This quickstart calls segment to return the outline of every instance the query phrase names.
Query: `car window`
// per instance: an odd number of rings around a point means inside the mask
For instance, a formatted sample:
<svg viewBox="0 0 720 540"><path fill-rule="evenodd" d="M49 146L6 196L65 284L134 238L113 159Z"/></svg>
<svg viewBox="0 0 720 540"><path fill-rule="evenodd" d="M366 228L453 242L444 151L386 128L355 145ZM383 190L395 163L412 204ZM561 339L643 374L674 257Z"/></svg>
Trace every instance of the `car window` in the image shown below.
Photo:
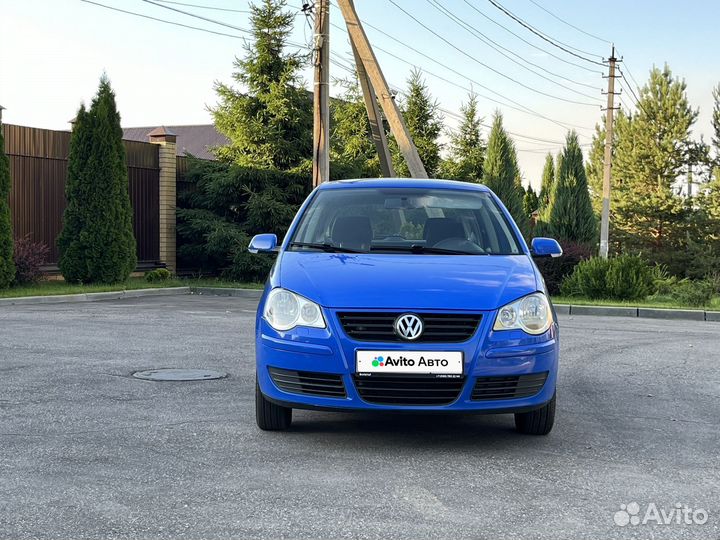
<svg viewBox="0 0 720 540"><path fill-rule="evenodd" d="M491 195L487 192L439 189L374 188L320 190L305 211L290 244L290 249L304 250L341 248L348 251L387 253L399 252L424 253L445 251L458 254L495 255L521 254L521 249L509 222Z"/></svg>

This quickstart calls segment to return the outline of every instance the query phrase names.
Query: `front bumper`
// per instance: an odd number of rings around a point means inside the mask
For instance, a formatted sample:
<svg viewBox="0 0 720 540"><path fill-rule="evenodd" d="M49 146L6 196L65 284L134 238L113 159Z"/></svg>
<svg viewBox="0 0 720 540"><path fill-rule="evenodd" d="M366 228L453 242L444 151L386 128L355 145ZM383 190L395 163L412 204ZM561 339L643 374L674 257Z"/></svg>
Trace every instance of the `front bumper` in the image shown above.
<svg viewBox="0 0 720 540"><path fill-rule="evenodd" d="M269 400L289 407L326 410L424 411L497 413L520 412L539 408L552 399L555 392L557 376L559 340L556 324L542 336L530 336L518 331L492 332L490 326L495 314L486 313L475 335L468 341L461 343L434 344L378 343L350 341L333 317L325 317L329 322L328 329L297 328L287 333L280 333L271 328L262 318L258 316L256 340L257 376L261 391ZM361 395L354 379L355 369L355 351L365 349L418 350L462 350L464 357L464 377L456 398L451 402L440 405L394 404L367 402ZM270 373L270 368L322 374L333 374L341 379L345 391L343 396L307 395L279 388ZM527 376L547 372L547 378L538 392L530 396L495 399L473 399L473 391L478 378Z"/></svg>

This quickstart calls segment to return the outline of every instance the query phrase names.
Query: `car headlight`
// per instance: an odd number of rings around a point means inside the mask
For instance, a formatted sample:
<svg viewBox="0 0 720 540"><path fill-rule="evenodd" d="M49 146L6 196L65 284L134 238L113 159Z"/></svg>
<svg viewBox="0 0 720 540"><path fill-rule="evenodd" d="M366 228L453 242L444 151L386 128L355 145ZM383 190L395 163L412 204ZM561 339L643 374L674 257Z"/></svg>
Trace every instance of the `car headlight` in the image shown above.
<svg viewBox="0 0 720 540"><path fill-rule="evenodd" d="M503 330L520 329L529 334L538 335L547 331L553 323L553 318L551 309L548 301L546 297L543 293L537 292L524 297L504 306L498 311L493 328L494 331Z"/></svg>
<svg viewBox="0 0 720 540"><path fill-rule="evenodd" d="M272 327L279 331L286 331L298 326L325 328L326 325L319 305L293 292L277 287L270 292L264 306L263 316Z"/></svg>

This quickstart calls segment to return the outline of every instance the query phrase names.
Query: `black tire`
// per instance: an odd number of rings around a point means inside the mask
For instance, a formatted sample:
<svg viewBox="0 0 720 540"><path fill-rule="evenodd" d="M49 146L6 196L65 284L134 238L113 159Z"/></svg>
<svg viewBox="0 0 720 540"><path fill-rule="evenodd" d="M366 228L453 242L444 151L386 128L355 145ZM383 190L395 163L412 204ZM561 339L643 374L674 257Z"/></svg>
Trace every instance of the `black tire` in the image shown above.
<svg viewBox="0 0 720 540"><path fill-rule="evenodd" d="M263 430L270 431L276 431L285 430L290 427L292 419L292 408L281 406L270 401L263 395L257 382L256 383L256 422L258 427Z"/></svg>
<svg viewBox="0 0 720 540"><path fill-rule="evenodd" d="M552 398L546 405L538 409L528 412L515 414L515 423L517 431L524 434L533 435L548 435L552 429L554 424L556 403L556 397L554 394Z"/></svg>

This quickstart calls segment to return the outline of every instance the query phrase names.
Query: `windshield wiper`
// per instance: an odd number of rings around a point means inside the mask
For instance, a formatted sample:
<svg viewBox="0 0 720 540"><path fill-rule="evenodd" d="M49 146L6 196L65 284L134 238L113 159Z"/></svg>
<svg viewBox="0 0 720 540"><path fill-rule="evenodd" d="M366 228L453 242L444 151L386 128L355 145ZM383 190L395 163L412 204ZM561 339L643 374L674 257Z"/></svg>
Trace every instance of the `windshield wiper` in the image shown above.
<svg viewBox="0 0 720 540"><path fill-rule="evenodd" d="M318 243L296 242L291 242L288 247L304 247L318 249L330 253L367 253L364 251L351 249L342 247L327 243Z"/></svg>
<svg viewBox="0 0 720 540"><path fill-rule="evenodd" d="M372 246L370 251L398 251L419 254L425 254L423 253L434 254L461 255L481 255L484 253L473 253L465 251L431 247L416 244L409 246Z"/></svg>

